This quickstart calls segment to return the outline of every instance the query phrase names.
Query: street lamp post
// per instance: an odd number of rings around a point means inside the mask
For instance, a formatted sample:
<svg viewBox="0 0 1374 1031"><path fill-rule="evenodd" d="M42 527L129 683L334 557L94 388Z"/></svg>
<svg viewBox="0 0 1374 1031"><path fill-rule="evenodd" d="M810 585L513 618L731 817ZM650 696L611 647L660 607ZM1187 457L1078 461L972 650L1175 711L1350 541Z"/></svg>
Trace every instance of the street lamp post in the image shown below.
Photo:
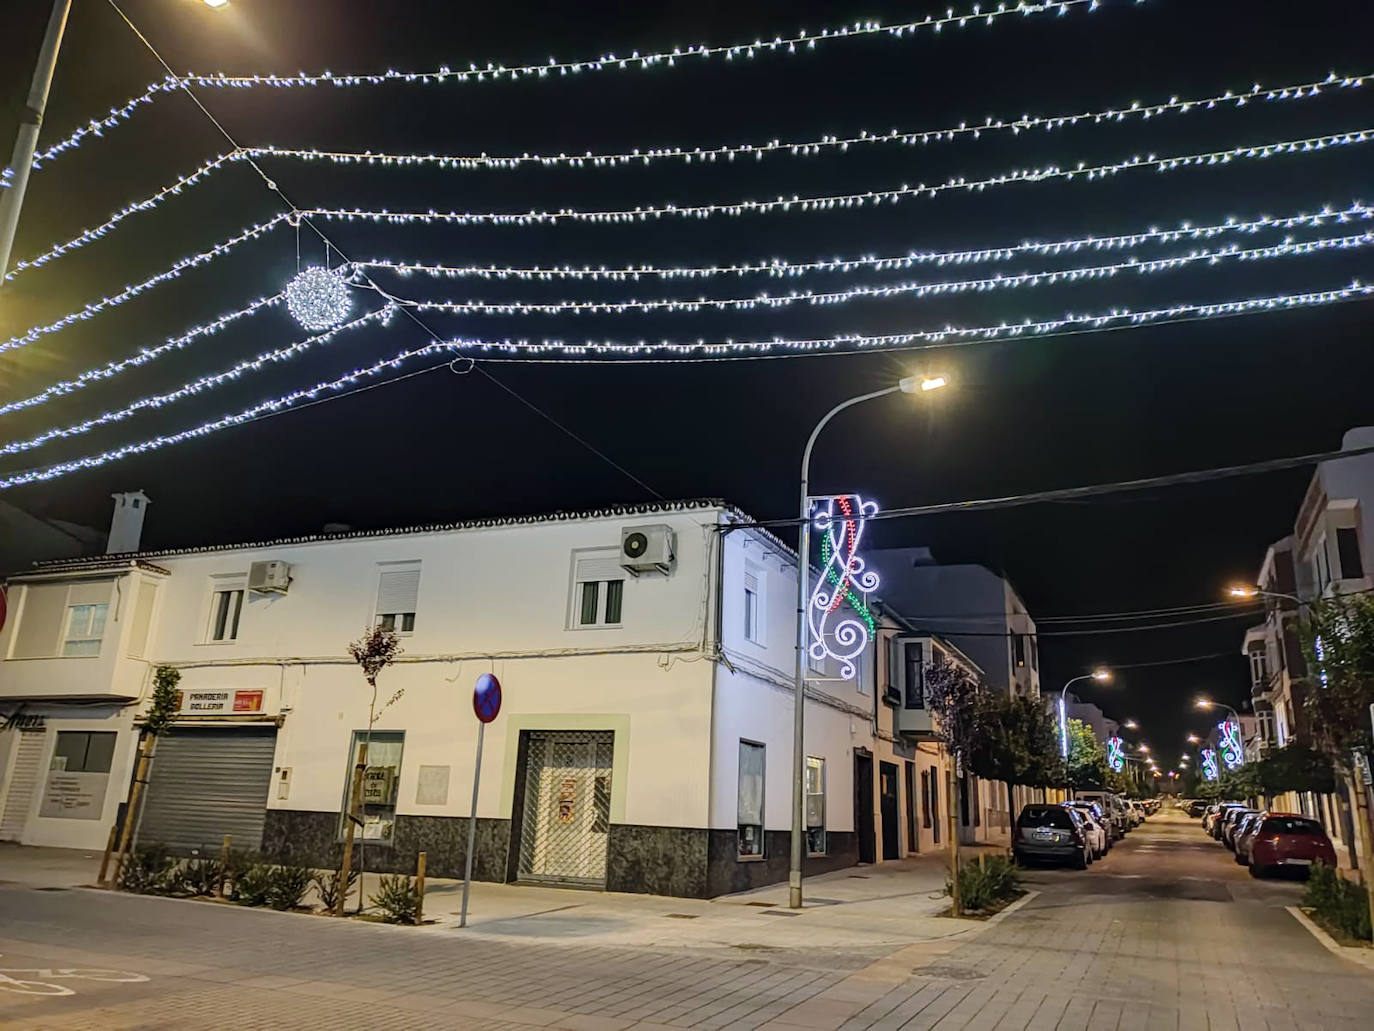
<svg viewBox="0 0 1374 1031"><path fill-rule="evenodd" d="M1086 674L1073 678L1066 682L1061 690L1061 697L1059 701L1059 717L1061 736L1061 753L1063 758L1067 760L1069 753L1067 731L1066 708L1066 690L1075 683L1089 679L1104 682L1111 679L1111 673L1103 669L1099 669Z"/></svg>
<svg viewBox="0 0 1374 1031"><path fill-rule="evenodd" d="M814 446L822 430L837 414L855 405L896 393L926 393L947 386L947 377L935 375L903 377L897 385L851 398L835 406L820 419L807 440L801 461L800 482L796 656L794 678L794 720L791 846L789 877L789 908L802 907L802 864L805 848L805 790L804 702L807 648L807 611L810 574L809 561L811 509L809 490L809 466Z"/></svg>

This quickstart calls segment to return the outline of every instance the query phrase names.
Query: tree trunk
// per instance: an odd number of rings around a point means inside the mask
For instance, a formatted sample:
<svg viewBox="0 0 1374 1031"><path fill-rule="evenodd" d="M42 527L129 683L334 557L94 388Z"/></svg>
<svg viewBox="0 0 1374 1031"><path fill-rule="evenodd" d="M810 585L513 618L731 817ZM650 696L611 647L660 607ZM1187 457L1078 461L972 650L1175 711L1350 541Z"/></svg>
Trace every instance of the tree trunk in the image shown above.
<svg viewBox="0 0 1374 1031"><path fill-rule="evenodd" d="M367 762L367 742L365 739L360 746L358 759L354 768L347 815L344 847L341 865L339 886L334 915L340 917L344 915L355 834L360 819L359 810L363 777Z"/></svg>
<svg viewBox="0 0 1374 1031"><path fill-rule="evenodd" d="M1008 835L1010 844L1012 829L1016 819L1015 795L1013 782L1010 779L1005 782L1007 792L1008 804Z"/></svg>
<svg viewBox="0 0 1374 1031"><path fill-rule="evenodd" d="M137 812L145 783L155 737L145 733L141 743L139 759L133 784L131 789L111 882L115 889L119 888L122 870L132 843L133 833L137 818Z"/></svg>
<svg viewBox="0 0 1374 1031"><path fill-rule="evenodd" d="M950 840L951 900L951 914L956 917L961 916L963 912L959 881L959 816L960 786L959 765L956 758L954 767L947 775L948 793L947 818Z"/></svg>
<svg viewBox="0 0 1374 1031"><path fill-rule="evenodd" d="M1352 770L1348 776L1348 781L1356 802L1360 828L1360 856L1362 864L1360 876L1367 893L1371 919L1371 924L1374 924L1374 840L1371 836L1374 832L1368 800L1368 792L1357 770Z"/></svg>

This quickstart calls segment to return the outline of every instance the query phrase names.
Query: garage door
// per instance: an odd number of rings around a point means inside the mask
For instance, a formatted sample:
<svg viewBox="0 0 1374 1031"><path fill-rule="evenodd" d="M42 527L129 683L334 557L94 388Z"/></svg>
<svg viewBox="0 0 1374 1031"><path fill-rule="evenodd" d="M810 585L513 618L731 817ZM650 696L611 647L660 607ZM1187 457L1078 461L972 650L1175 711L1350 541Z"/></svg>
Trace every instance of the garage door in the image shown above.
<svg viewBox="0 0 1374 1031"><path fill-rule="evenodd" d="M226 833L232 837L233 848L256 850L261 847L266 805L273 768L276 740L276 728L200 728L172 730L158 741L138 835L141 844L161 843L178 852L218 850Z"/></svg>

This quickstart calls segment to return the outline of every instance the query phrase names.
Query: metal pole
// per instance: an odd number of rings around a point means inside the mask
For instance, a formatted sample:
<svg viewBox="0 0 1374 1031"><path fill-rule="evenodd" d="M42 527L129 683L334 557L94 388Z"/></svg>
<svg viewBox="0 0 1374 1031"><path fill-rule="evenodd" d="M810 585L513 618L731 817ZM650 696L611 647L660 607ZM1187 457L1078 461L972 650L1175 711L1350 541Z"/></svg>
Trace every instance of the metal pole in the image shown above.
<svg viewBox="0 0 1374 1031"><path fill-rule="evenodd" d="M473 789L469 820L467 844L465 859L465 869L460 918L460 927L466 927L469 896L475 843L476 813L477 809L485 726L485 722L479 722L474 771Z"/></svg>
<svg viewBox="0 0 1374 1031"><path fill-rule="evenodd" d="M30 90L23 110L10 165L13 175L9 188L0 190L0 287L7 269L43 117L72 0L55 0L32 79Z"/></svg>
<svg viewBox="0 0 1374 1031"><path fill-rule="evenodd" d="M802 865L805 852L805 779L804 712L809 592L809 532L810 524L809 465L815 443L821 431L836 414L851 406L903 390L900 385L852 398L832 408L815 426L805 446L801 464L800 481L797 616L796 656L794 678L793 772L791 839L789 875L789 908L802 907Z"/></svg>

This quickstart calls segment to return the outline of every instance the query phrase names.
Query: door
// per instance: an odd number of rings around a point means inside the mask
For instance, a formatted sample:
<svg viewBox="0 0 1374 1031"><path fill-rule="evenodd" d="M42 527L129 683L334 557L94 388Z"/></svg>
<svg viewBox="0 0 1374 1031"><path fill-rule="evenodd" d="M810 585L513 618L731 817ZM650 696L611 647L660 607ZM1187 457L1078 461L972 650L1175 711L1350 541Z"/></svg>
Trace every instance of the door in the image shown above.
<svg viewBox="0 0 1374 1031"><path fill-rule="evenodd" d="M905 776L904 785L907 804L905 813L907 820L907 848L909 853L915 853L919 851L919 845L917 800L915 790L915 764L910 761L906 761L904 771Z"/></svg>
<svg viewBox="0 0 1374 1031"><path fill-rule="evenodd" d="M520 843L519 874L521 880L605 887L613 748L613 732L588 732L529 732L527 741L524 798Z"/></svg>
<svg viewBox="0 0 1374 1031"><path fill-rule="evenodd" d="M875 863L875 843L873 783L873 760L871 755L855 751L855 824L857 839L858 863Z"/></svg>
<svg viewBox="0 0 1374 1031"><path fill-rule="evenodd" d="M898 768L894 763L880 762L879 770L883 860L894 860L900 858L899 839L899 809Z"/></svg>
<svg viewBox="0 0 1374 1031"><path fill-rule="evenodd" d="M0 819L0 841L18 841L22 836L39 784L45 752L46 733L20 731L13 770Z"/></svg>
<svg viewBox="0 0 1374 1031"><path fill-rule="evenodd" d="M225 835L230 835L233 848L256 851L261 848L267 801L274 765L276 730L272 727L175 728L158 739L137 831L140 844L163 844L175 852L189 853L192 849L218 851Z"/></svg>

